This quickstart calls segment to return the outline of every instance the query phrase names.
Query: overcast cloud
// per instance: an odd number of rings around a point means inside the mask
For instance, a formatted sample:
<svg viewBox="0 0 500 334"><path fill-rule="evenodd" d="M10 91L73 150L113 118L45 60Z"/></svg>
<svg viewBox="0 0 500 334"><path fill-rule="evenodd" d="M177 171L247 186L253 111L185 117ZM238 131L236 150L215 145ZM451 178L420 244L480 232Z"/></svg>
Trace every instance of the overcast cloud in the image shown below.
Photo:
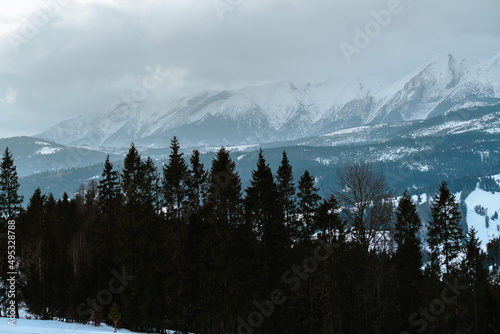
<svg viewBox="0 0 500 334"><path fill-rule="evenodd" d="M284 80L303 82L318 82L355 76L380 78L388 82L394 81L439 53L452 53L459 59L483 59L491 57L500 51L500 2L496 0L459 1L402 0L385 26L379 25L379 31L373 30L369 45L359 48L347 61L340 47L342 42L354 46L355 28L363 29L374 19L372 11L378 12L396 4L393 0L166 0L159 1L116 0L0 0L0 137L37 134L65 119L92 113L109 111L112 103L123 94L129 94L152 71L160 71L163 79L158 87L147 92L146 104L164 103L187 94L209 89L234 89L244 86Z"/></svg>

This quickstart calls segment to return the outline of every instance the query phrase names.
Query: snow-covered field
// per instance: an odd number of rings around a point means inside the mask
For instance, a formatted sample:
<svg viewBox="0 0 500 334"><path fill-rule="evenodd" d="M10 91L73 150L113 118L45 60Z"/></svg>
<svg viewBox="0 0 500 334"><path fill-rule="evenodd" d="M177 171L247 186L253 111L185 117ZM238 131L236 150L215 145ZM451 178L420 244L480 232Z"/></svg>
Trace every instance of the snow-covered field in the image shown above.
<svg viewBox="0 0 500 334"><path fill-rule="evenodd" d="M477 185L475 190L470 193L465 200L467 207L466 221L469 229L473 227L477 231L477 236L481 242L481 247L485 250L488 243L490 241L494 238L500 237L500 218L493 219L496 211L500 216L500 192L490 192L479 189L479 185ZM416 203L421 204L428 200L426 193L420 195L420 201L417 201L418 197L417 195L412 196L412 200ZM478 214L474 208L479 205L485 209L483 215ZM498 175L493 175L492 178L495 179L500 185L500 174ZM454 194L456 199L460 198L461 192ZM395 201L395 205L398 204L400 197ZM488 227L486 223L486 216L488 216ZM432 197L428 199L432 201Z"/></svg>
<svg viewBox="0 0 500 334"><path fill-rule="evenodd" d="M473 227L477 230L477 235L482 242L482 247L486 249L486 244L492 239L500 236L500 219L492 220L491 217L496 212L500 213L500 192L491 193L477 188L465 199L467 206L467 216L466 218L469 229ZM488 228L486 225L485 216L482 216L476 213L474 209L479 204L487 210L487 214L490 218Z"/></svg>
<svg viewBox="0 0 500 334"><path fill-rule="evenodd" d="M7 323L11 320L7 318L0 318L0 334L14 334L18 333L27 334L105 334L114 333L114 328L104 325L97 327L91 325L87 325L72 323L66 323L58 321L40 320L16 319L15 326L12 326ZM136 333L123 329L119 329L117 333Z"/></svg>

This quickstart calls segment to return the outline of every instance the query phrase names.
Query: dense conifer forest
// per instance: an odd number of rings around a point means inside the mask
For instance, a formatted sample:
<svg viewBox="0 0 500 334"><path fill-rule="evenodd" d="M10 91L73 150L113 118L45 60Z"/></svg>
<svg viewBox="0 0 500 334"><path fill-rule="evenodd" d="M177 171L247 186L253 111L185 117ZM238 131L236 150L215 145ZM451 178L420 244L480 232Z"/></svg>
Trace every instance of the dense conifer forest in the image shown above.
<svg viewBox="0 0 500 334"><path fill-rule="evenodd" d="M181 153L178 140L174 136L168 162L158 169L151 158L143 158L132 143L121 169L117 171L107 158L100 178L81 186L76 193L57 198L38 189L25 201L16 194L19 184L12 155L7 148L2 160L0 179L0 205L2 236L0 240L2 289L0 295L4 316L8 306L8 272L15 268L17 282L16 311L22 306L38 318L97 323L104 322L137 331L164 333L169 329L184 333L220 334L245 333L308 333L313 334L348 333L498 333L500 329L500 241L492 240L484 252L473 229L465 234L461 224L462 213L459 203L444 181L431 202L429 221L422 220L409 194L405 192L397 202L382 173L375 171L370 164L355 161L338 169L335 176L338 190L323 199L319 194L315 177L306 170L302 175L296 176L284 151L279 169L272 171L261 149L248 187L244 189L229 151L221 147L210 166L204 166L196 149L188 158ZM15 221L16 257L7 256L8 226ZM482 187L498 191L496 183L484 178Z"/></svg>

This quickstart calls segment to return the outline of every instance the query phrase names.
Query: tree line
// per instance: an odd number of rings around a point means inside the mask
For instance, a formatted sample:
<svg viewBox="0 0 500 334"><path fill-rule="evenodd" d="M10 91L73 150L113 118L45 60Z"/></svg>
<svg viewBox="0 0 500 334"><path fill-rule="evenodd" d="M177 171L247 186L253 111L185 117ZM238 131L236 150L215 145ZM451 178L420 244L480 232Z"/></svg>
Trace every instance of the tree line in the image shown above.
<svg viewBox="0 0 500 334"><path fill-rule="evenodd" d="M18 287L17 303L39 318L99 324L103 322L137 331L164 333L168 330L208 334L256 333L495 333L499 331L500 298L499 241L493 239L484 253L473 228L465 236L460 225L460 206L444 181L433 199L431 209L432 219L424 225L411 198L406 191L395 206L394 197L383 176L366 163L346 164L337 171L338 190L325 199L320 197L316 179L306 170L296 182L285 151L275 175L267 163L261 149L248 187L244 190L229 151L221 147L208 169L200 161L200 153L195 149L187 160L174 136L168 161L159 171L151 158L142 158L134 145L130 147L121 170L116 170L107 158L99 181L92 180L71 196L67 194L58 199L37 189L28 201L25 210L17 193L19 185L12 155L7 148L2 160L0 179L0 205L3 235L9 220L16 220ZM0 238L2 253L0 302L5 310L7 305L6 276L8 262L6 238Z"/></svg>

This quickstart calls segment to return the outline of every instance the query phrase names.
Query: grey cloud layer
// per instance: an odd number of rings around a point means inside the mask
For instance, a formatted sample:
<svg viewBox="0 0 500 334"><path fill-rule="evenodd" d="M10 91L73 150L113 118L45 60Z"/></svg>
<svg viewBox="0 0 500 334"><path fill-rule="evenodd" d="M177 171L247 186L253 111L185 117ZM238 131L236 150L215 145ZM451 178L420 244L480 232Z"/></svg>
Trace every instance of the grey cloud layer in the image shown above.
<svg viewBox="0 0 500 334"><path fill-rule="evenodd" d="M145 66L156 67L169 74L158 88L148 93L147 103L157 103L206 89L231 89L246 85L290 79L305 82L357 75L375 76L391 82L439 52L452 52L459 58L487 58L500 51L500 4L497 0L460 1L400 0L402 11L391 19L359 54L354 54L351 63L347 63L339 47L342 42L353 43L355 26L361 29L374 18L370 12L384 10L389 1L266 0L223 1L239 5L226 12L221 20L211 0L157 1L123 1L119 4L92 2L84 4L67 0L61 1L62 5L26 44L19 44L17 53L12 49L12 35L0 34L0 136L5 137L22 134L31 135L68 118L83 114L108 111L112 102L122 94L126 94L147 75ZM14 32L22 38L21 28Z"/></svg>

